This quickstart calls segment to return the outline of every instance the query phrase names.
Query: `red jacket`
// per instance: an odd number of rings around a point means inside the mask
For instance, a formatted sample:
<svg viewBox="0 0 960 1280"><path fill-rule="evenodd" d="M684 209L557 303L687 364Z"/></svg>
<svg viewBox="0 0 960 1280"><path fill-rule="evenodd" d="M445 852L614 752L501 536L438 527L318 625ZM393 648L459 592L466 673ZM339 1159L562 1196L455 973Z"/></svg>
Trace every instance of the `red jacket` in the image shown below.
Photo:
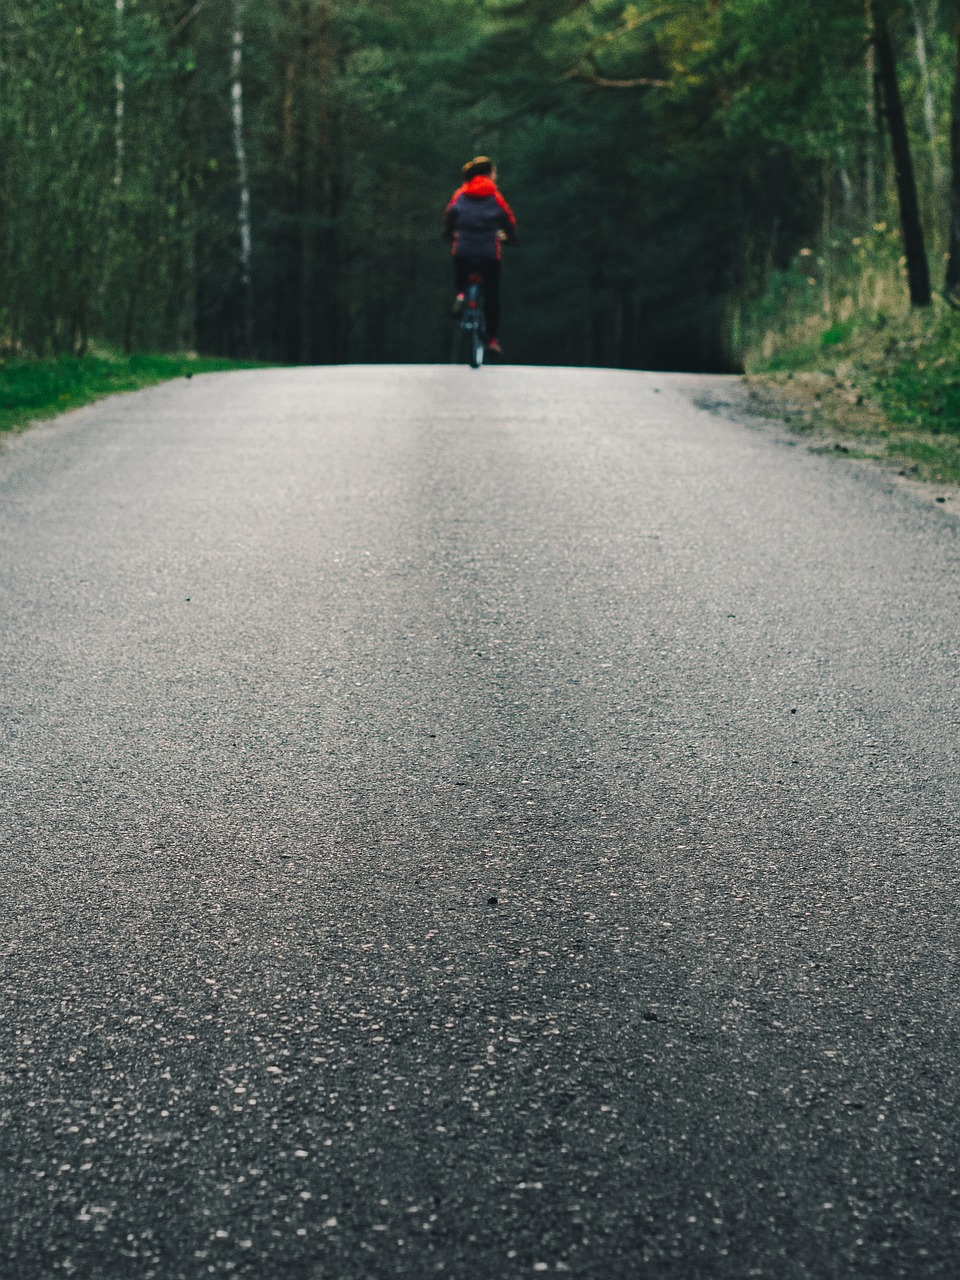
<svg viewBox="0 0 960 1280"><path fill-rule="evenodd" d="M468 181L455 192L446 209L444 219L444 235L453 242L453 252L455 256L489 259L499 259L501 255L501 242L498 232L503 230L509 243L516 243L516 218L492 179L487 176L477 176Z"/></svg>

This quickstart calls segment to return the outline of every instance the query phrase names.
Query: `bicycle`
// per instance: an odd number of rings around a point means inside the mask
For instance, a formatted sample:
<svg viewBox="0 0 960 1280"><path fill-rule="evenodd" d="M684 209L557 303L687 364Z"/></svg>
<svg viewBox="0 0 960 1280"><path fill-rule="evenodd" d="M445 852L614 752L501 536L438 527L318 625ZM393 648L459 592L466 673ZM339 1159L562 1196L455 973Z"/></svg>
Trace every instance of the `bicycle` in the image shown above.
<svg viewBox="0 0 960 1280"><path fill-rule="evenodd" d="M455 333L451 358L451 363L459 363L461 356L461 344L466 338L468 361L471 368L478 369L483 366L487 336L484 307L483 278L480 273L470 273L464 296L463 307Z"/></svg>

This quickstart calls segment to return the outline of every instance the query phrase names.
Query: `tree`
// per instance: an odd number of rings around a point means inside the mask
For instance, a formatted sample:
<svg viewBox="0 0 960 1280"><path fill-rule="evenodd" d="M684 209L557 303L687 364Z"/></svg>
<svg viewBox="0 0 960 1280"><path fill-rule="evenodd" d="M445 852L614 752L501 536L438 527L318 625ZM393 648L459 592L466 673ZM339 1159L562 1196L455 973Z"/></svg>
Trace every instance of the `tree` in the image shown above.
<svg viewBox="0 0 960 1280"><path fill-rule="evenodd" d="M900 209L912 299L924 299L925 229L937 238L941 219L931 162L913 171L913 155L935 154L954 65L960 95L958 36L917 0L878 0L871 29L859 0L493 0L117 0L6 0L0 26L0 346L20 352L80 351L91 338L135 348L178 345L292 361L443 359L447 340L448 266L435 235L438 217L468 153L493 152L521 221L523 247L510 257L505 275L507 338L518 360L734 367L738 320L806 245L830 246ZM863 99L866 48L892 142L893 170L881 161ZM960 123L955 123L949 278L960 289ZM823 307L832 307L827 265L817 279Z"/></svg>
<svg viewBox="0 0 960 1280"><path fill-rule="evenodd" d="M948 257L944 285L944 290L948 299L957 302L957 294L960 287L960 0L954 0L953 33L955 60L952 95L950 138L951 169L950 176Z"/></svg>
<svg viewBox="0 0 960 1280"><path fill-rule="evenodd" d="M876 69L890 135L911 301L915 307L929 306L932 298L928 263L921 220L908 130L899 87L894 46L891 38L888 0L873 0L872 15L872 38L876 53Z"/></svg>

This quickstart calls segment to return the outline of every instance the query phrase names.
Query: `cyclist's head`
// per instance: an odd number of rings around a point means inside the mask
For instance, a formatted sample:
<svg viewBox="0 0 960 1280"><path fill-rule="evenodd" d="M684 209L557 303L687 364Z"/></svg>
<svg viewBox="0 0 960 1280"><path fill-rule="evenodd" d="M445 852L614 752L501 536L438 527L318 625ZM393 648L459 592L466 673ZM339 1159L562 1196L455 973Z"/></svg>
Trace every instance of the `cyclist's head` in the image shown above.
<svg viewBox="0 0 960 1280"><path fill-rule="evenodd" d="M495 167L493 161L489 158L485 156L478 156L463 166L462 172L467 181L479 176L492 176Z"/></svg>

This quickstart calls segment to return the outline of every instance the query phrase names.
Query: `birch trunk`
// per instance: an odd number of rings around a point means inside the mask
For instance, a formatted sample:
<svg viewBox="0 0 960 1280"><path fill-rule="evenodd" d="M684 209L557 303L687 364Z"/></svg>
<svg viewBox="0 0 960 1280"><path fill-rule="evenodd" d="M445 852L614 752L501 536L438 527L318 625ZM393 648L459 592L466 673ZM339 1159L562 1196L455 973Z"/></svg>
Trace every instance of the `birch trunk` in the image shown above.
<svg viewBox="0 0 960 1280"><path fill-rule="evenodd" d="M942 192L944 184L944 170L937 148L937 135L935 103L929 65L926 34L923 19L915 0L911 0L911 8L914 25L917 59L921 75L924 121L931 153L932 178L938 192Z"/></svg>
<svg viewBox="0 0 960 1280"><path fill-rule="evenodd" d="M866 105L867 127L866 150L864 169L864 201L867 224L872 227L876 220L877 169L876 162L877 138L877 103L876 58L874 46L872 40L867 43L866 52ZM873 23L868 0L867 7L867 16L868 26Z"/></svg>
<svg viewBox="0 0 960 1280"><path fill-rule="evenodd" d="M115 76L114 164L114 184L118 187L122 184L124 163L124 131L125 85L123 73L123 58L122 49L123 23L125 0L116 0L117 50Z"/></svg>
<svg viewBox="0 0 960 1280"><path fill-rule="evenodd" d="M960 214L960 0L956 1L953 28L955 54L954 79L952 97L950 142L951 148L950 213L949 248L944 290L947 297L955 306L960 304Z"/></svg>
<svg viewBox="0 0 960 1280"><path fill-rule="evenodd" d="M243 340L247 353L253 349L253 297L251 267L252 247L251 205L248 166L245 141L242 76L244 32L243 28L244 0L234 0L234 23L231 64L231 104L233 143L239 193L238 224L240 247L240 279L242 298Z"/></svg>

